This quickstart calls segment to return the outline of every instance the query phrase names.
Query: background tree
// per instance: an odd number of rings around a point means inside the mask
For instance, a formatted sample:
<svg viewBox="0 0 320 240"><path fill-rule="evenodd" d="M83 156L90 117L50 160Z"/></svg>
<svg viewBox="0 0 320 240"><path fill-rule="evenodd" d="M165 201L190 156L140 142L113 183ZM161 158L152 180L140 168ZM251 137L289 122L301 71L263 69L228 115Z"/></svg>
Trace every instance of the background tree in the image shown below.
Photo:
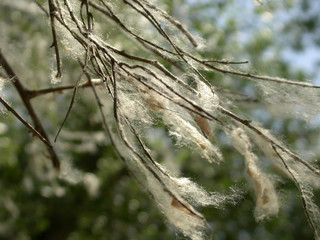
<svg viewBox="0 0 320 240"><path fill-rule="evenodd" d="M1 101L4 107L1 126L1 152L2 200L0 234L3 239L163 239L176 238L175 232L161 223L164 219L175 227L181 235L196 239L209 237L211 228L216 239L248 239L253 238L274 239L274 235L286 239L311 238L313 229L315 238L319 235L317 209L312 200L312 190L319 187L319 170L313 162L316 157L315 147L319 142L315 121L310 123L317 114L318 87L302 81L307 77L302 71L291 70L285 62L285 56L292 56L287 45L292 33L288 27L298 21L286 18L287 24L279 30L279 19L286 13L285 8L299 9L299 2L284 3L270 2L261 7L250 2L166 1L153 2L139 1L1 1L1 8ZM288 143L299 155L294 153L283 143L261 127L256 121L286 137ZM316 17L303 22L296 36L304 36L303 31L317 22ZM273 33L285 29L289 38L274 37ZM165 217L161 217L148 196L152 196ZM309 11L311 2L301 1L302 10ZM27 126L35 137L31 142L24 127ZM264 74L299 80L295 81L259 75ZM293 43L300 51L309 45ZM12 121L13 117L7 109L24 123ZM147 193L143 195L139 185L143 185ZM209 192L189 180L195 180ZM186 24L190 33L176 19ZM255 224L265 219L270 219L262 224ZM135 177L137 182L130 180L129 175ZM210 205L219 209L202 208ZM311 150L315 155L305 154ZM313 43L317 44L315 33Z"/></svg>

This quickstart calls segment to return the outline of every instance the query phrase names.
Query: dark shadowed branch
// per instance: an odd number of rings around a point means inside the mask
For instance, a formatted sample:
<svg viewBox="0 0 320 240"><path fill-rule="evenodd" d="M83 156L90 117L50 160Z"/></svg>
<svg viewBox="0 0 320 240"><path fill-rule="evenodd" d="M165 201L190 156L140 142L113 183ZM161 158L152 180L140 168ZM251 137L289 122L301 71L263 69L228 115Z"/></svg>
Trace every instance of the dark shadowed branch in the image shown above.
<svg viewBox="0 0 320 240"><path fill-rule="evenodd" d="M40 120L33 107L30 101L30 99L26 89L23 85L18 77L15 73L12 68L7 61L2 52L0 48L0 65L3 67L7 74L9 78L13 79L12 82L13 83L21 98L33 122L35 127L34 127L40 134L48 143L47 146L53 166L58 170L60 169L60 161L57 154L51 144L48 136L42 125Z"/></svg>
<svg viewBox="0 0 320 240"><path fill-rule="evenodd" d="M29 128L34 135L35 135L43 142L49 147L52 147L48 141L35 129L20 115L8 104L0 95L0 101L8 111L9 111L18 119L28 128Z"/></svg>

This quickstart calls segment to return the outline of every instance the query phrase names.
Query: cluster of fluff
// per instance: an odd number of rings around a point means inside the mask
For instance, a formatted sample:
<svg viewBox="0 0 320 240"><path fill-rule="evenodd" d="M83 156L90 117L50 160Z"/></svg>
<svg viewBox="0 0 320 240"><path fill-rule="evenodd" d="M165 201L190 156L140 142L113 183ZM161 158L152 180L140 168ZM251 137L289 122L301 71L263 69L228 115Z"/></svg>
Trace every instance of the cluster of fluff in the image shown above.
<svg viewBox="0 0 320 240"><path fill-rule="evenodd" d="M254 183L254 187L256 195L256 199L255 218L260 221L277 214L279 210L279 205L277 196L274 185L270 177L262 171L258 164L258 159L256 155L252 151L251 141L245 132L242 128L235 128L231 134L232 138L234 147L245 157L246 163L247 173Z"/></svg>
<svg viewBox="0 0 320 240"><path fill-rule="evenodd" d="M206 239L209 227L205 219L197 209L202 207L211 206L218 208L222 208L226 204L234 204L238 201L240 194L238 190L232 190L230 194L222 194L214 192L208 192L188 178L178 177L169 171L155 160L151 155L145 153L151 151L139 142L138 137L143 141L146 126L151 127L154 122L160 120L168 126L170 135L175 137L178 146L189 146L200 153L210 161L221 161L222 155L218 149L214 147L213 143L203 135L190 113L181 111L181 107L176 106L169 101L144 87L140 84L129 79L122 78L119 82L117 109L119 121L116 123L110 119L108 121L108 129L112 140L119 154L130 172L137 180L150 194L157 204L169 223L185 236L191 239ZM106 115L112 115L114 110L112 103L112 98L108 98L105 102L104 109L107 113ZM138 98L129 94L133 89L124 81L128 81L134 88L138 88L137 92L142 95ZM150 121L142 122L138 120L143 118L150 119ZM112 127L118 124L118 130ZM188 114L187 116L182 116L181 113ZM208 156L204 156L204 152L207 152ZM131 131L133 126L136 132Z"/></svg>
<svg viewBox="0 0 320 240"><path fill-rule="evenodd" d="M166 218L168 222L184 235L194 240L206 239L208 236L208 225L205 219L200 212L196 211L198 207L213 206L219 208L223 207L225 204L230 203L234 204L241 194L236 190L227 195L214 192L208 192L189 179L185 178L180 178L173 175L158 163L154 163L145 157L141 155L138 146L133 142L128 143L134 150L130 150L118 139L119 144L117 147L123 158L127 167L131 173L137 180L151 195ZM116 134L112 134L112 138L116 141ZM123 151L122 149L127 149L127 151ZM130 134L128 131L126 134Z"/></svg>
<svg viewBox="0 0 320 240"><path fill-rule="evenodd" d="M181 117L174 113L168 112L163 113L163 119L166 124L170 127L170 135L174 137L177 141L178 145L185 146L189 146L195 149L201 153L203 157L207 159L210 162L220 162L223 158L221 153L219 149L214 145L196 128L196 126L185 120Z"/></svg>

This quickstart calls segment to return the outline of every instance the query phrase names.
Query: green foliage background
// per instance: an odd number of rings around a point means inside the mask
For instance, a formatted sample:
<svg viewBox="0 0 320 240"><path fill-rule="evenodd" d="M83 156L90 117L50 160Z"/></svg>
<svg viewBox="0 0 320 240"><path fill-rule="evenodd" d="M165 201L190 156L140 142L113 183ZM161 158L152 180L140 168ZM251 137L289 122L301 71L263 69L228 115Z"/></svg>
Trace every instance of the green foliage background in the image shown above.
<svg viewBox="0 0 320 240"><path fill-rule="evenodd" d="M85 89L80 91L75 105L56 146L63 160L72 166L65 169L63 177L56 177L41 142L32 138L26 129L9 113L2 109L0 120L0 239L66 239L71 240L86 239L181 239L167 224L150 197L128 173L103 134L97 107L91 92ZM307 73L300 69L294 69L282 56L284 50L302 51L309 46L302 41L306 33L311 35L314 46L319 47L319 17L309 12L314 6L312 1L267 1L264 6L254 5L250 0L232 1L193 1L189 0L166 1L159 1L160 6L188 26L191 31L207 40L207 49L201 53L205 58L222 59L249 60L249 66L242 66L263 74L301 80L314 77L313 73ZM159 154L155 157L165 165L181 171L183 175L192 179L209 190L226 192L235 185L244 191L244 196L236 206L227 206L223 209L202 209L211 226L213 239L313 239L312 232L305 218L297 190L289 180L278 181L282 205L279 216L262 223L256 223L253 216L254 200L253 193L248 184L242 157L235 152L229 140L220 135L218 145L223 149L225 162L218 166L209 164L197 155L184 148L177 148L171 140L165 136L165 131L160 128L151 131L149 146ZM47 18L32 1L0 1L0 47L23 82L31 90L50 86L50 77L54 64L53 50L49 48L52 40ZM316 125L292 119L274 117L267 113L263 104L257 110L255 103L246 103L234 110L245 116L251 116L284 137L295 151L314 152L313 158L318 155L319 131ZM63 118L70 100L71 92L66 92L60 95L52 94L33 99L33 103L51 136L55 134ZM247 94L253 98L260 98L259 91L251 81L236 78L210 73L206 75L215 86L224 87ZM63 51L63 84L74 83L80 72L75 57L68 55L68 48ZM23 116L28 117L12 85L7 81L1 93ZM296 8L298 19L294 14L288 15L286 25L281 27L281 16L291 13ZM117 29L113 29L116 38L126 44L123 35ZM98 190L94 193L89 193L94 181L99 182ZM267 13L275 17L269 22L263 20Z"/></svg>

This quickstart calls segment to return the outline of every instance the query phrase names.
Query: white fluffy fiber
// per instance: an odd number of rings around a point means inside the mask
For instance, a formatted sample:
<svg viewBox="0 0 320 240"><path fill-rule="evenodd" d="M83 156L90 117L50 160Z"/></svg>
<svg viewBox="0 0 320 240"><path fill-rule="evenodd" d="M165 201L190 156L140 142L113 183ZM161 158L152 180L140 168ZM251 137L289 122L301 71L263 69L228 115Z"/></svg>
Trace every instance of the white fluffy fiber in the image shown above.
<svg viewBox="0 0 320 240"><path fill-rule="evenodd" d="M262 91L266 105L270 112L277 116L284 117L293 117L297 119L301 119L307 121L319 114L320 104L320 97L318 89L306 88L298 86L268 82L268 83L263 82L258 84L258 85Z"/></svg>
<svg viewBox="0 0 320 240"><path fill-rule="evenodd" d="M184 120L183 118L179 116L175 113L167 111L163 112L163 119L166 125L168 125L170 129L170 135L175 137L178 143L178 144L186 146L195 147L202 155L205 158L210 162L214 162L218 163L222 161L223 157L219 149L215 146L205 137L200 133L196 127L192 125L189 121Z"/></svg>
<svg viewBox="0 0 320 240"><path fill-rule="evenodd" d="M252 152L250 140L245 131L241 128L236 128L231 132L233 142L236 149L245 157L248 176L253 180L256 196L256 206L254 214L257 221L261 221L277 214L279 210L279 205L277 195L272 181L269 176L268 176L262 172L258 165L258 159L256 155Z"/></svg>

